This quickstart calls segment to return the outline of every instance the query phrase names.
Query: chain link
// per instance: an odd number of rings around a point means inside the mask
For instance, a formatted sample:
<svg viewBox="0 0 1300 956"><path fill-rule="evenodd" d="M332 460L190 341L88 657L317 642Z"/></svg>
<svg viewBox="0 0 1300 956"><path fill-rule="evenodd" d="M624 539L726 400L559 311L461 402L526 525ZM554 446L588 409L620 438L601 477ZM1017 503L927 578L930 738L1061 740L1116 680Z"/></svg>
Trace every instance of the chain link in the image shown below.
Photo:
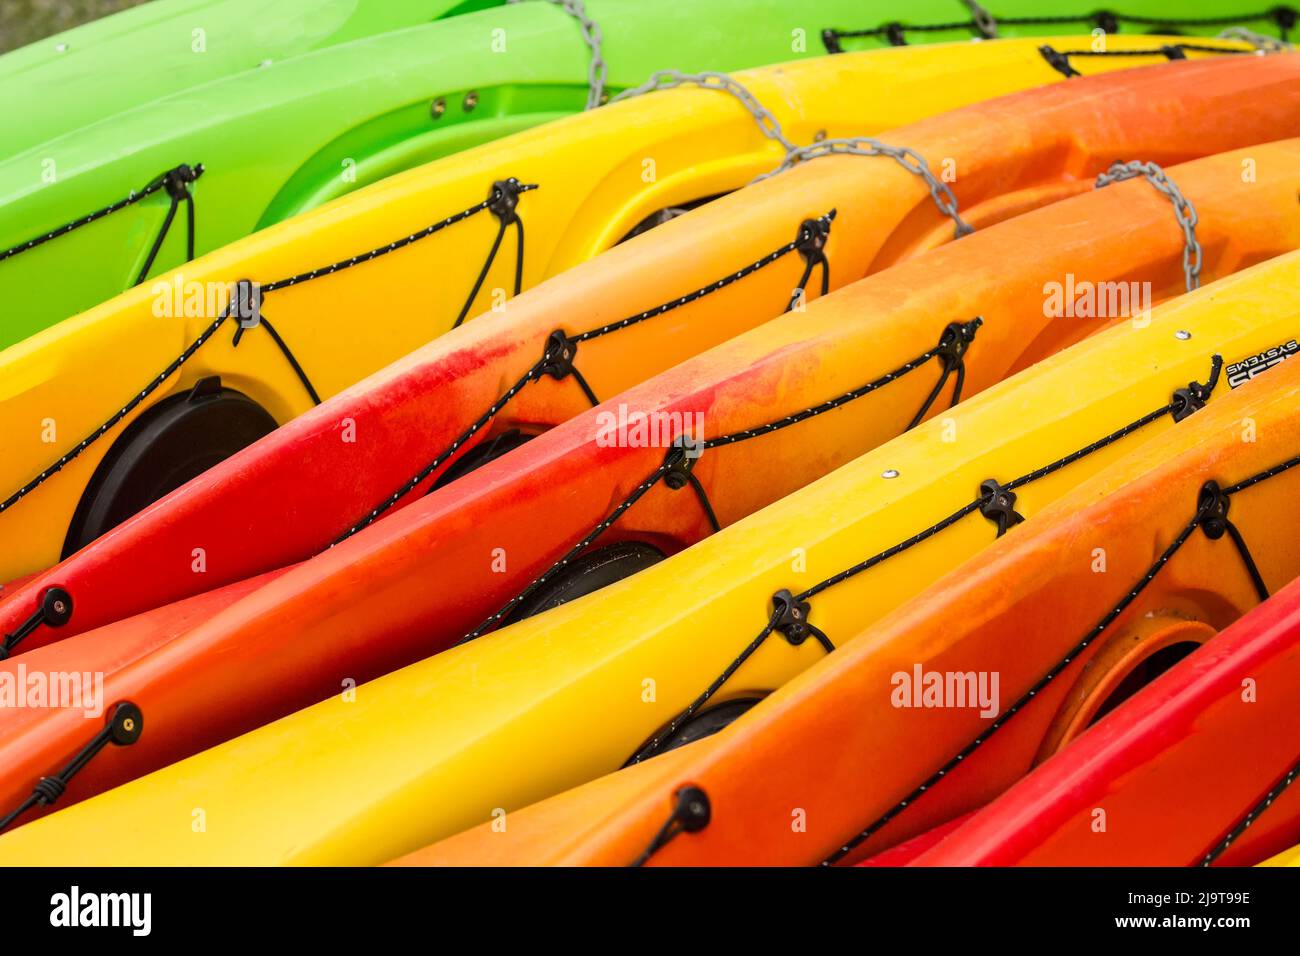
<svg viewBox="0 0 1300 956"><path fill-rule="evenodd" d="M1244 27L1237 26L1223 30L1218 34L1217 39L1239 40L1249 44L1261 53L1271 53L1286 52L1291 50L1295 47L1290 42L1253 31Z"/></svg>
<svg viewBox="0 0 1300 956"><path fill-rule="evenodd" d="M787 138L778 120L747 88L725 73L711 72L688 74L673 69L655 72L644 84L623 91L610 100L615 102L644 94L690 85L726 93L741 103L754 119L764 136L778 143L785 151L785 156L778 168L755 178L757 182L786 171L798 164L830 155L884 156L893 159L909 172L920 177L926 184L941 214L953 220L957 239L971 233L974 229L959 215L957 199L948 186L934 174L923 157L912 148L891 146L869 137L844 138L823 140L808 146L797 146Z"/></svg>
<svg viewBox="0 0 1300 956"><path fill-rule="evenodd" d="M1108 171L1097 178L1096 187L1101 188L1110 184L1140 177L1146 178L1157 191L1171 200L1179 224L1184 234L1185 244L1183 260L1186 288L1189 293L1199 288L1202 263L1202 247L1197 239L1195 230L1198 223L1198 217L1195 208L1160 166L1152 162L1145 163L1132 161L1114 163Z"/></svg>
<svg viewBox="0 0 1300 956"><path fill-rule="evenodd" d="M909 147L892 146L870 137L854 137L824 140L809 146L799 147L789 154L778 169L757 178L764 179L787 170L797 164L829 155L852 155L870 157L883 156L893 159L909 172L919 177L925 182L940 213L953 220L957 239L974 232L974 228L964 221L958 210L958 202L948 185L937 177L920 154Z"/></svg>
<svg viewBox="0 0 1300 956"><path fill-rule="evenodd" d="M607 77L607 65L603 59L602 48L603 37L600 26L588 16L583 0L546 0L562 8L566 14L578 21L582 31L582 36L591 53L588 77L589 91L585 109L590 110L600 106L604 100ZM512 5L524 0L507 0Z"/></svg>
<svg viewBox="0 0 1300 956"><path fill-rule="evenodd" d="M998 25L995 17L976 0L962 0L972 14L972 22L983 38L992 39L997 38Z"/></svg>

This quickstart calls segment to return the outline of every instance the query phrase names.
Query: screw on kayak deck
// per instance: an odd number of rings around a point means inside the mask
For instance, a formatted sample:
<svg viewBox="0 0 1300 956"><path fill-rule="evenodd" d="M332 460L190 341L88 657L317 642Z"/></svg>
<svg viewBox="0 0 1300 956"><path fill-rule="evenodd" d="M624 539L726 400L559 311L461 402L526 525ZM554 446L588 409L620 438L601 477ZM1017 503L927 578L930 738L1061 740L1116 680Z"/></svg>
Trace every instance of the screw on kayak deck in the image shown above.
<svg viewBox="0 0 1300 956"><path fill-rule="evenodd" d="M441 118L444 114L446 110L446 103L444 98L439 97L432 101L430 110L431 116L434 120Z"/></svg>

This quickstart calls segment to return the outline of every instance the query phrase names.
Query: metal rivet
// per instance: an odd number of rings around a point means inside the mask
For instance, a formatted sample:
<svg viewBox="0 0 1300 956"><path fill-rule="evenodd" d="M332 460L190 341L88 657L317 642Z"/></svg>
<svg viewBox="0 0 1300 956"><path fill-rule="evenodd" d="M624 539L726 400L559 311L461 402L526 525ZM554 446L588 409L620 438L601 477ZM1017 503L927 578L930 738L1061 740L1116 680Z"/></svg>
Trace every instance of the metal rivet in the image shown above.
<svg viewBox="0 0 1300 956"><path fill-rule="evenodd" d="M814 142L822 142L826 140L827 134L825 130L818 130L814 136Z"/></svg>
<svg viewBox="0 0 1300 956"><path fill-rule="evenodd" d="M60 43L55 46L56 52L62 53L66 52L69 48L67 43Z"/></svg>
<svg viewBox="0 0 1300 956"><path fill-rule="evenodd" d="M882 474L882 478L887 479L893 479L899 477L899 471L893 468L885 470Z"/></svg>
<svg viewBox="0 0 1300 956"><path fill-rule="evenodd" d="M478 105L478 94L474 91L470 91L465 96L463 104L464 111L469 112L473 110Z"/></svg>
<svg viewBox="0 0 1300 956"><path fill-rule="evenodd" d="M431 109L431 114L434 119L437 119L444 115L446 108L445 98L437 98L432 102Z"/></svg>
<svg viewBox="0 0 1300 956"><path fill-rule="evenodd" d="M259 63L259 68L266 68L272 65L274 61L270 59L265 59Z"/></svg>
<svg viewBox="0 0 1300 956"><path fill-rule="evenodd" d="M1192 339L1192 333L1186 330L1179 330L1175 333L1175 337L1180 340L1185 341Z"/></svg>

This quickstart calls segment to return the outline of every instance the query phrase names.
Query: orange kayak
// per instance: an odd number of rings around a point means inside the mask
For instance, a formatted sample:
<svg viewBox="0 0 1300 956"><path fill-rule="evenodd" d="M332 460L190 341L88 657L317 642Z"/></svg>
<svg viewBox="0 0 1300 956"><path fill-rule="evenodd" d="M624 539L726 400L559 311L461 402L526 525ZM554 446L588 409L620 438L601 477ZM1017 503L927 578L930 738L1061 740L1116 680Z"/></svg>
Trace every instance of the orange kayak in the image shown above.
<svg viewBox="0 0 1300 956"><path fill-rule="evenodd" d="M900 843L983 805L1081 733L1097 714L1121 698L1164 651L1203 643L1260 602L1260 589L1276 588L1300 574L1294 529L1300 517L1300 362L1284 362L1131 453L1008 533L989 549L830 654L717 735L509 815L506 833L481 825L402 860L408 864L808 864L851 861ZM1233 738L1238 751L1265 758L1275 773L1283 750L1294 756L1295 734L1279 733L1270 741ZM1220 862L1255 856L1271 844L1252 835L1236 840ZM1273 810L1285 822L1300 793L1296 788ZM1229 774L1235 797L1243 772Z"/></svg>
<svg viewBox="0 0 1300 956"><path fill-rule="evenodd" d="M0 663L0 676L19 667L58 670L69 661L104 675L111 698L132 701L148 715L151 733L131 747L105 752L79 775L59 804L71 803L332 695L345 679L365 681L445 648L490 618L571 549L662 462L675 433L638 448L600 440L607 423L665 416L676 423L705 422L707 435L736 437L703 454L691 473L710 509L683 506L680 491L655 487L601 536L584 560L599 561L602 584L644 560L679 551L711 533L710 517L731 524L907 429L914 422L1101 327L1145 321L1136 295L1130 315L1061 316L1043 306L1043 285L1067 277L1080 289L1130 283L1143 289L1148 306L1183 292L1185 243L1169 201L1144 180L1113 184L995 226L833 293L798 314L783 316L566 423L510 455L403 510L237 602L219 592L187 602L212 608L189 632L159 630L156 611L54 643ZM1207 280L1300 245L1300 206L1288 201L1300 191L1300 139L1250 149L1259 176L1247 184L1237 175L1246 154L1228 153L1172 168L1167 174L1197 205L1202 274ZM29 711L3 715L0 757L9 769L0 788L0 806L18 802L88 737L86 725L63 714ZM970 279L989 261L1005 262L996 278ZM789 416L802 418L781 430L761 427ZM949 358L933 352L947 342L955 349ZM498 550L510 559L492 567Z"/></svg>
<svg viewBox="0 0 1300 956"><path fill-rule="evenodd" d="M937 841L914 861L916 865L1235 865L1256 864L1300 841L1300 787L1291 787L1300 773L1300 588L1298 579L1223 631L1057 753L987 807ZM1147 668L1197 644L1170 645L1150 656Z"/></svg>
<svg viewBox="0 0 1300 956"><path fill-rule="evenodd" d="M1300 132L1300 56L1283 55L1183 62L1081 79L985 102L882 134L883 142L916 151L945 182L929 183L894 158L844 155L821 158L732 194L664 225L511 300L502 313L461 327L314 409L168 496L50 570L13 589L0 604L0 629L10 653L19 653L235 581L309 558L376 518L416 500L453 469L455 475L611 396L780 313L802 282L812 297L952 240L957 224L939 206L950 188L962 220L977 229L1089 188L1114 161L1141 158L1164 166ZM71 613L49 615L43 607L55 588ZM821 233L832 209L837 213L823 248Z"/></svg>

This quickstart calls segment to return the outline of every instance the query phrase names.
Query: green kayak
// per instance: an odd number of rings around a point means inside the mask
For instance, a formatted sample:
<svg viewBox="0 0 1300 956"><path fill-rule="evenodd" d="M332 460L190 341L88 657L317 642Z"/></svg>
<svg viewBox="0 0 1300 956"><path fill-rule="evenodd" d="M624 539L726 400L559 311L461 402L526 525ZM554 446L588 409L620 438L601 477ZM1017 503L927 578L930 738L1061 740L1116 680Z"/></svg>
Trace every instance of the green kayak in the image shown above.
<svg viewBox="0 0 1300 956"><path fill-rule="evenodd" d="M476 4L438 5L450 18L318 47L255 69L232 70L188 88L159 91L147 101L0 159L0 336L2 348L188 259L397 172L601 102L601 93L640 84L656 69L728 71L832 51L986 35L1041 35L1065 29L1217 33L1231 22L1275 34L1289 25L1288 15L1241 8L1247 0L1205 0L1191 18L1186 5L1163 0L1126 0L1123 14L1047 17L1040 2L1008 0L990 14L961 0L914 0L900 24L897 0L699 0L685 5L630 0L531 0L461 13ZM97 51L104 87L115 87L119 60L144 57L139 38L158 25L146 22L116 42L107 37ZM6 100L24 96L13 78L0 82ZM241 0L185 6L196 9L248 7ZM339 30L359 30L359 21L335 21ZM118 41L124 44L122 58L107 57ZM304 2L283 4L302 13ZM110 104L130 98L113 92ZM364 4L341 4L357 13Z"/></svg>
<svg viewBox="0 0 1300 956"><path fill-rule="evenodd" d="M110 120L115 114L205 83L305 53L452 15L502 4L505 0L157 0L42 40L0 57L0 87L5 95L5 135L0 141L0 157L8 157L83 126Z"/></svg>

